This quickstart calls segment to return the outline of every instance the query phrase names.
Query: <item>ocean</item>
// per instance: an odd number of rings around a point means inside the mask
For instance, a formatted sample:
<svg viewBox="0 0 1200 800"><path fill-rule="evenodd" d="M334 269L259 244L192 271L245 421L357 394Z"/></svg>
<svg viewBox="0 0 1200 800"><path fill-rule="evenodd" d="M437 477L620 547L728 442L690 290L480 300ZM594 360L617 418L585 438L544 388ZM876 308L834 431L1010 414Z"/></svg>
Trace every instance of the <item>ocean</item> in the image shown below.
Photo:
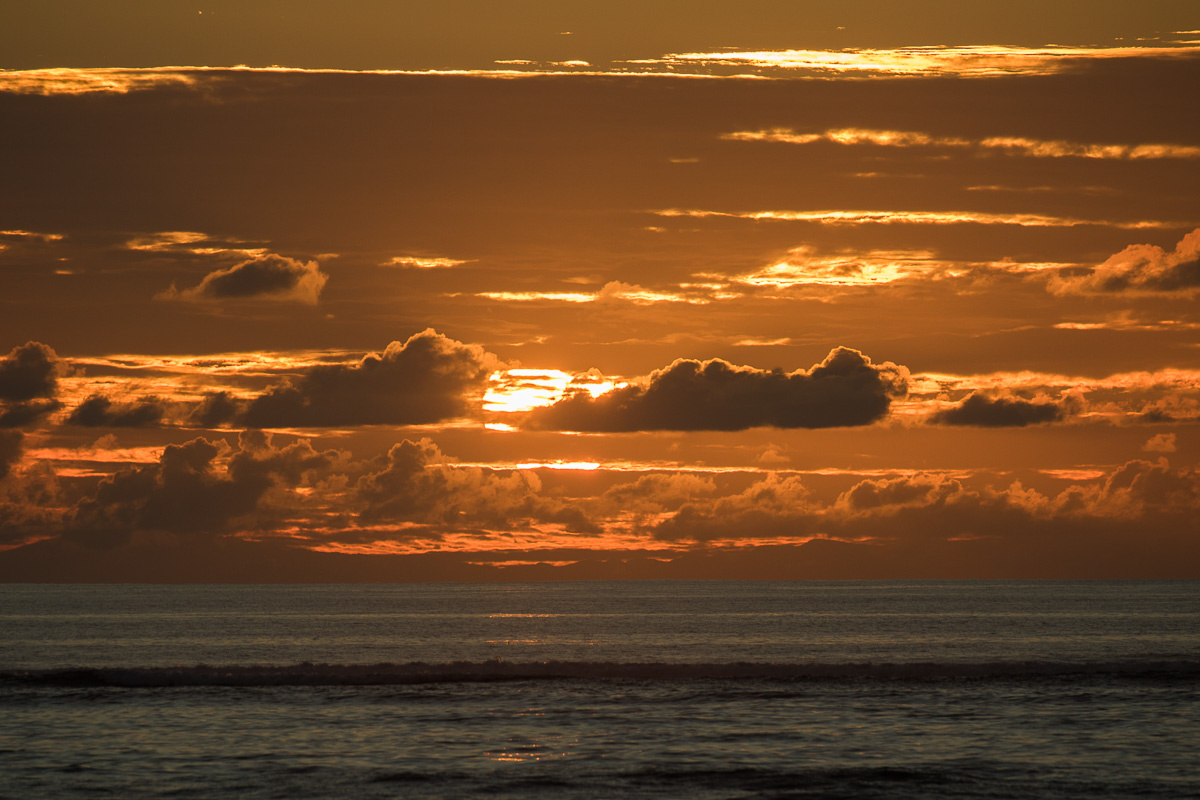
<svg viewBox="0 0 1200 800"><path fill-rule="evenodd" d="M249 798L504 797L1103 798L1200 796L1200 581L913 581L815 582L634 581L524 584L250 585L0 585L0 798Z"/></svg>

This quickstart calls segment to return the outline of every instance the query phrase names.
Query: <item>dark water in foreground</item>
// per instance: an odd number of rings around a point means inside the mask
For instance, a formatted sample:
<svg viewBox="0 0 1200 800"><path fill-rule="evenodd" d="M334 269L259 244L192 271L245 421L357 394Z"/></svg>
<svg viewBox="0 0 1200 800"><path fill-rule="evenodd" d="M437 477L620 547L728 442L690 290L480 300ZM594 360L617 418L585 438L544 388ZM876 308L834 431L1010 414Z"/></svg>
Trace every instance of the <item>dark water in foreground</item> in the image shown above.
<svg viewBox="0 0 1200 800"><path fill-rule="evenodd" d="M640 797L1183 797L1200 795L1200 582L899 582L809 583L637 582L553 584L344 586L0 586L0 797Z"/></svg>

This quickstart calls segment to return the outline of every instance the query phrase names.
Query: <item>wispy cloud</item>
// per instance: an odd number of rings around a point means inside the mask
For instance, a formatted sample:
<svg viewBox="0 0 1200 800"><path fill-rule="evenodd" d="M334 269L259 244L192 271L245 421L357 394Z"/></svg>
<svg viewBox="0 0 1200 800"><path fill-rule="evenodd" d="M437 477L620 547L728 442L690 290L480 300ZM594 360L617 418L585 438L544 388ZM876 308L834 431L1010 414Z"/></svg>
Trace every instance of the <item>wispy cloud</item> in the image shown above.
<svg viewBox="0 0 1200 800"><path fill-rule="evenodd" d="M515 291L476 292L473 296L504 302L532 302L539 301L579 303L625 302L637 305L652 305L660 303L680 303L696 305L705 305L715 300L741 296L723 291L723 286L704 284L681 284L674 290L657 290L617 281L609 281L597 292Z"/></svg>
<svg viewBox="0 0 1200 800"><path fill-rule="evenodd" d="M1100 220L1027 213L994 213L962 210L948 211L854 210L814 210L808 211L774 210L735 212L698 209L683 209L671 208L649 212L664 217L689 217L694 218L721 217L757 220L802 221L836 225L883 224L909 224L942 225L960 224L1009 225L1025 227L1069 227L1088 226L1111 227L1126 229L1173 228L1187 227L1187 223L1155 220Z"/></svg>
<svg viewBox="0 0 1200 800"><path fill-rule="evenodd" d="M1121 144L1104 144L1040 139L1028 137L989 137L981 139L939 136L921 132L854 128L830 129L817 133L800 133L788 128L761 129L723 134L720 138L731 141L780 143L802 145L824 142L846 145L868 145L886 147L923 147L972 149L980 154L993 153L1026 157L1049 158L1074 157L1078 158L1128 160L1167 159L1200 159L1200 147L1165 143Z"/></svg>
<svg viewBox="0 0 1200 800"><path fill-rule="evenodd" d="M1015 75L1046 75L1069 70L1089 61L1131 58L1177 58L1194 56L1199 49L1185 42L1173 46L1096 48L1084 47L1049 46L1032 48L1008 46L929 46L888 49L834 50L776 50L673 53L660 58L635 60L624 63L659 68L698 68L731 67L746 69L831 76L949 76L981 78Z"/></svg>
<svg viewBox="0 0 1200 800"><path fill-rule="evenodd" d="M395 256L381 263L380 266L391 267L421 269L439 269L456 267L469 262L469 260L457 259L445 257L431 257L404 255L402 256Z"/></svg>

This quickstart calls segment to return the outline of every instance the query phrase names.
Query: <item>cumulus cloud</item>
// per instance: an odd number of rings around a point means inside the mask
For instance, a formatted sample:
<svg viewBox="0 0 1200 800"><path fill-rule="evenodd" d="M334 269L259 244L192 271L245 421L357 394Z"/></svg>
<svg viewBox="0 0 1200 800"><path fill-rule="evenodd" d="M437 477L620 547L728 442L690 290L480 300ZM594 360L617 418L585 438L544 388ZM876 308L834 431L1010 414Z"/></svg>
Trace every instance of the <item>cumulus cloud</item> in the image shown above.
<svg viewBox="0 0 1200 800"><path fill-rule="evenodd" d="M328 278L320 269L316 261L303 262L275 254L268 254L243 261L231 267L214 271L205 276L199 285L189 289L179 290L173 286L159 297L165 299L203 301L239 299L261 299L291 301L315 304Z"/></svg>
<svg viewBox="0 0 1200 800"><path fill-rule="evenodd" d="M1142 446L1142 450L1147 452L1162 453L1172 453L1176 451L1176 434L1172 433L1165 433L1153 436Z"/></svg>
<svg viewBox="0 0 1200 800"><path fill-rule="evenodd" d="M542 522L560 523L573 530L596 530L579 510L541 496L541 479L532 471L516 470L503 474L475 467L450 467L436 446L428 438L415 442L405 440L392 447L378 470L365 475L356 484L356 494L362 505L361 518L369 522L384 520L406 521L453 528L472 526L495 528Z"/></svg>
<svg viewBox="0 0 1200 800"><path fill-rule="evenodd" d="M613 486L604 492L600 499L603 503L624 513L649 514L676 509L698 497L715 493L716 487L713 477L684 473L654 473L641 476L634 481Z"/></svg>
<svg viewBox="0 0 1200 800"><path fill-rule="evenodd" d="M6 478L12 468L21 458L24 435L20 431L6 430L0 430L0 479Z"/></svg>
<svg viewBox="0 0 1200 800"><path fill-rule="evenodd" d="M653 533L658 539L707 541L723 539L745 539L783 537L802 537L815 534L819 517L817 507L810 501L810 493L799 477L771 473L739 493L708 500L698 499L685 504L675 513L654 526Z"/></svg>
<svg viewBox="0 0 1200 800"><path fill-rule="evenodd" d="M934 423L959 426L1000 427L1021 427L1029 425L1060 421L1067 415L1064 407L1053 402L1032 401L1010 396L991 396L977 392L971 394L956 406L937 412L930 417Z"/></svg>
<svg viewBox="0 0 1200 800"><path fill-rule="evenodd" d="M0 429L27 427L43 417L61 408L61 403L55 400L42 399L24 402L0 404Z"/></svg>
<svg viewBox="0 0 1200 800"><path fill-rule="evenodd" d="M963 491L961 483L955 479L947 480L943 476L919 474L892 478L863 480L839 496L835 504L836 508L852 513L909 505L927 505Z"/></svg>
<svg viewBox="0 0 1200 800"><path fill-rule="evenodd" d="M189 416L188 420L191 424L210 428L231 422L235 419L242 409L242 404L227 391L207 393L204 397L193 409Z"/></svg>
<svg viewBox="0 0 1200 800"><path fill-rule="evenodd" d="M252 432L244 436L223 466L217 462L229 446L199 437L181 445L167 445L157 463L123 470L100 481L93 494L79 502L68 516L65 527L70 535L99 544L118 542L139 531L161 531L186 534L217 534L227 531L233 521L256 512L261 499L275 486L295 487L311 472L331 465L333 453L317 453L305 439L278 450L264 433Z"/></svg>
<svg viewBox="0 0 1200 800"><path fill-rule="evenodd" d="M499 365L495 357L478 346L462 344L428 328L403 342L394 341L380 354L371 353L354 365L322 365L311 367L298 380L277 385L248 402L239 420L252 427L308 427L379 424L424 424L467 415L482 392L489 374Z"/></svg>
<svg viewBox="0 0 1200 800"><path fill-rule="evenodd" d="M1169 252L1158 246L1146 244L1131 245L1085 274L1060 276L1051 281L1050 288L1055 294L1105 294L1124 293L1147 294L1192 294L1200 290L1200 227L1182 238L1173 251Z"/></svg>
<svg viewBox="0 0 1200 800"><path fill-rule="evenodd" d="M58 389L58 377L64 371L62 363L52 349L41 343L31 341L15 348L0 360L0 429L24 428L60 408L61 404L54 398Z"/></svg>
<svg viewBox="0 0 1200 800"><path fill-rule="evenodd" d="M884 417L893 398L906 394L908 369L889 362L875 364L859 351L839 346L813 368L790 373L734 365L720 359L701 361L682 359L652 373L644 384L632 384L595 397L587 392L577 392L552 405L532 412L529 423L540 428L585 431L688 430L739 430L762 426L785 428L817 428L865 425Z"/></svg>
<svg viewBox="0 0 1200 800"><path fill-rule="evenodd" d="M1136 416L1140 421L1154 423L1163 423L1193 421L1200 420L1200 401L1195 397L1179 392L1170 392L1145 403Z"/></svg>
<svg viewBox="0 0 1200 800"><path fill-rule="evenodd" d="M1194 535L1196 514L1200 511L1200 472L1192 469L1173 469L1163 458L1156 462L1132 460L1097 481L1072 485L1056 494L1044 494L1015 482L1003 487L970 488L957 478L942 474L921 474L860 481L829 504L814 503L795 477L785 478L772 474L738 494L688 503L652 528L653 535L662 540L699 542L826 538L849 542L870 542L877 547L924 545L934 542L992 541L1015 557L1031 545L1073 548L1102 533L1127 547L1137 546L1147 534L1147 520L1169 537Z"/></svg>
<svg viewBox="0 0 1200 800"><path fill-rule="evenodd" d="M89 427L148 427L158 424L164 416L164 407L156 398L147 398L131 403L114 403L104 395L94 394L88 397L72 410L66 420L67 424Z"/></svg>
<svg viewBox="0 0 1200 800"><path fill-rule="evenodd" d="M60 370L58 357L51 348L38 342L31 341L15 348L0 360L0 400L11 402L22 402L40 398L49 398L55 395L57 388L57 380Z"/></svg>

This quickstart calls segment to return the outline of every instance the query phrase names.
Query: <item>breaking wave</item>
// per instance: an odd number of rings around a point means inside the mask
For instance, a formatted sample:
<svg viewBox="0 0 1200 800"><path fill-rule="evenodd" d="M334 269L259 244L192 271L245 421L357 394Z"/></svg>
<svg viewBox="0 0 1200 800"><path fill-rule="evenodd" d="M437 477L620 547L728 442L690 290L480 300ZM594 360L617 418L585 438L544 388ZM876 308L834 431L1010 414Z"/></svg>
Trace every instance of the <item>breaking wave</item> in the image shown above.
<svg viewBox="0 0 1200 800"><path fill-rule="evenodd" d="M970 663L638 663L570 661L514 662L499 660L475 662L380 664L368 665L305 663L286 666L255 665L79 668L0 671L0 683L69 687L147 687L372 686L542 680L623 680L646 681L735 680L815 681L820 680L882 680L1023 679L1086 675L1132 678L1200 678L1200 661L1180 659L1089 662L1005 661Z"/></svg>

